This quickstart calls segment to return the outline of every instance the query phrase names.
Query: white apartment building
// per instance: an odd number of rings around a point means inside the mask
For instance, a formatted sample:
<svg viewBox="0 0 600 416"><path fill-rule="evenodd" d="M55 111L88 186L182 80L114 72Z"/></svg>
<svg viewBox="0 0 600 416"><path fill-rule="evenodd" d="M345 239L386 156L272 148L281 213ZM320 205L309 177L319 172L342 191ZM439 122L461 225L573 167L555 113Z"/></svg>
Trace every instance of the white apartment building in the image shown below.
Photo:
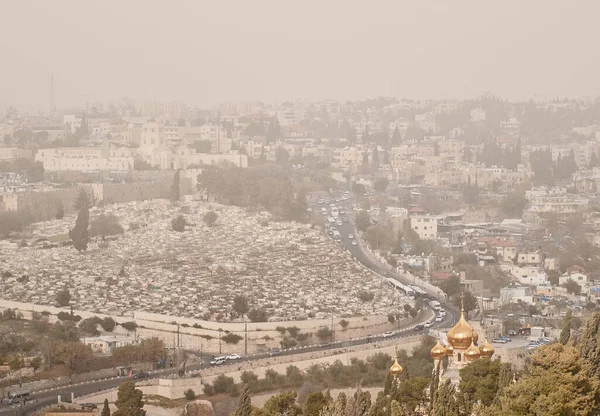
<svg viewBox="0 0 600 416"><path fill-rule="evenodd" d="M296 108L289 109L277 110L277 117L278 121L281 126L287 126L291 125L298 124L305 118L305 114L304 110Z"/></svg>
<svg viewBox="0 0 600 416"><path fill-rule="evenodd" d="M72 134L76 133L81 126L82 118L74 115L64 115L63 118L63 123L65 130L68 134Z"/></svg>
<svg viewBox="0 0 600 416"><path fill-rule="evenodd" d="M128 155L126 150L103 148L52 148L48 149L39 149L35 156L35 160L42 163L45 171L53 172L70 171L90 172L107 171L119 172L130 171L134 169L134 158L132 154ZM116 156L118 154L123 156Z"/></svg>
<svg viewBox="0 0 600 416"><path fill-rule="evenodd" d="M369 152L369 160L371 160L370 149L361 149L352 145L347 147L334 149L333 154L332 163L332 167L347 170L353 166L355 167L360 166L363 162L363 155L365 152Z"/></svg>
<svg viewBox="0 0 600 416"><path fill-rule="evenodd" d="M22 158L32 158L32 150L28 149L22 149L10 147L11 148L5 147L0 147L0 160L12 160Z"/></svg>
<svg viewBox="0 0 600 416"><path fill-rule="evenodd" d="M471 121L478 122L487 120L486 119L486 111L480 108L475 108L470 111L470 115Z"/></svg>
<svg viewBox="0 0 600 416"><path fill-rule="evenodd" d="M508 286L500 289L500 294L499 305L507 304L512 303L516 303L519 301L529 304L533 302L533 297L531 293L531 288L528 286Z"/></svg>
<svg viewBox="0 0 600 416"><path fill-rule="evenodd" d="M444 217L432 216L411 216L410 219L410 225L411 229L417 233L421 239L428 239L433 240L437 239L438 235L438 226L442 221Z"/></svg>

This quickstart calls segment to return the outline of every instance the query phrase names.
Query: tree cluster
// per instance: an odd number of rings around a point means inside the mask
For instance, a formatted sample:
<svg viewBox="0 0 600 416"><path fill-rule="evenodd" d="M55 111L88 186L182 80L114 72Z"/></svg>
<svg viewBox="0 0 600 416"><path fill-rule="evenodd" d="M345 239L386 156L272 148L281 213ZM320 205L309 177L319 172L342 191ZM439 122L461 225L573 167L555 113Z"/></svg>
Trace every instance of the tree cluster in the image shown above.
<svg viewBox="0 0 600 416"><path fill-rule="evenodd" d="M296 192L288 171L277 166L271 165L264 165L247 168L241 168L231 165L224 165L216 166L212 165L203 167L202 173L198 177L198 187L206 192L208 197L228 205L247 207L257 207L265 209L281 219L303 221L307 218L307 206L305 194L301 192Z"/></svg>

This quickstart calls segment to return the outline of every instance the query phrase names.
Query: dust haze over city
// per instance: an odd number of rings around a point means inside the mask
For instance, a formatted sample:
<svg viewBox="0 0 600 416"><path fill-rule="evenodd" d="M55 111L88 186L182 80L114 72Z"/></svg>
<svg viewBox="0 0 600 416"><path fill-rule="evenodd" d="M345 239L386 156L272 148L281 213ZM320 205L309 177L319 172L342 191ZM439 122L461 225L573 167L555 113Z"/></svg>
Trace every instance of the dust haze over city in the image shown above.
<svg viewBox="0 0 600 416"><path fill-rule="evenodd" d="M600 93L599 2L477 2L339 1L315 2L6 1L0 6L0 212L0 415L192 416L501 415L600 415Z"/></svg>

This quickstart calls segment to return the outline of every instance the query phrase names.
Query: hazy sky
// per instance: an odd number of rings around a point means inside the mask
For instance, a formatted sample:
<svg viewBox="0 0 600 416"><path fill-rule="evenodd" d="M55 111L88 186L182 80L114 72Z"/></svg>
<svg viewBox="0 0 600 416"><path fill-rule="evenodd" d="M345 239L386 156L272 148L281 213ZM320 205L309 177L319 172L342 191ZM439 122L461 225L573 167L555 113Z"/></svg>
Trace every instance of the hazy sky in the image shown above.
<svg viewBox="0 0 600 416"><path fill-rule="evenodd" d="M129 96L139 102L147 99L184 101L191 105L208 106L220 101L262 100L268 102L300 98L358 99L383 95L416 98L465 98L489 91L511 99L525 99L534 95L579 97L600 95L600 0L556 1L552 0L484 1L379 1L289 0L192 1L160 0L47 1L1 0L0 13L0 108L12 103L23 109L48 109L50 101L50 74L54 74L57 106L61 107Z"/></svg>

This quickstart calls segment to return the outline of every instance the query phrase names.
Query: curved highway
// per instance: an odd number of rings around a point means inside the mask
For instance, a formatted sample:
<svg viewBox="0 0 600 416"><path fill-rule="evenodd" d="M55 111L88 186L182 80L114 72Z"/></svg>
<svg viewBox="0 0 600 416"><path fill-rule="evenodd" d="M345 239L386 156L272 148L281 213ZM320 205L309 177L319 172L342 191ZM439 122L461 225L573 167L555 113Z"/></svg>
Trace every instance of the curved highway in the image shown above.
<svg viewBox="0 0 600 416"><path fill-rule="evenodd" d="M73 393L77 397L96 392L115 388L125 381L130 381L130 377L116 377L109 379L99 380L62 387L32 394L33 400L22 406L18 405L9 406L5 403L0 406L0 415L20 416L30 414L40 408L57 402L58 394L69 396ZM335 226L341 235L341 242L346 250L350 252L354 258L368 268L383 276L395 279L405 284L414 284L410 280L396 274L378 264L372 256L363 249L360 244L352 245L351 233L356 239L356 230L354 225L351 221L347 221ZM378 335L355 340L342 341L303 348L280 351L282 355L292 355L326 349L342 348L366 344L386 339L401 338L428 333L428 329L407 327L396 331L391 335ZM454 323L457 310L449 304L443 304L448 314L438 326L450 325ZM353 211L351 199L335 203L344 210L349 220L353 218ZM172 368L151 372L148 378L158 378L175 374L178 369ZM188 371L200 370L208 366L206 358L202 363L192 364L187 367ZM237 363L266 358L269 354L260 354L234 361ZM322 204L313 204L312 209L316 212L328 205Z"/></svg>

